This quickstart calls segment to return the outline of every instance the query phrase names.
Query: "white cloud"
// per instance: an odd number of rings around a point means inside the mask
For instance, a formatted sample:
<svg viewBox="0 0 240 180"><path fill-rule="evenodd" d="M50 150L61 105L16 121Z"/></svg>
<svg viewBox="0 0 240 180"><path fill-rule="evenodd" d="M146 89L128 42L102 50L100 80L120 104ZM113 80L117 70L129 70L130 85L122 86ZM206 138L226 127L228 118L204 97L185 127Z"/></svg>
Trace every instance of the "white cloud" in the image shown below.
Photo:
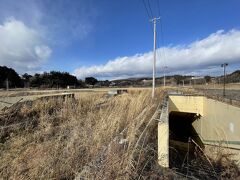
<svg viewBox="0 0 240 180"><path fill-rule="evenodd" d="M36 46L35 48L35 52L39 58L40 59L45 60L50 56L52 51L51 50L48 46L43 45L41 46Z"/></svg>
<svg viewBox="0 0 240 180"><path fill-rule="evenodd" d="M60 48L65 47L71 45L75 41L82 42L81 46L85 46L87 41L90 34L96 31L95 24L100 12L94 0L84 0L70 1L60 0L56 1L36 0L0 0L0 22L2 22L7 18L12 16L16 18L27 26L38 30L44 37L53 48Z"/></svg>
<svg viewBox="0 0 240 180"><path fill-rule="evenodd" d="M46 45L45 45L39 32L36 30L27 26L21 21L19 21L13 18L7 20L1 25L0 23L0 65L8 66L14 68L17 72L22 73L26 71L31 71L38 68L48 59L52 52L50 48Z"/></svg>
<svg viewBox="0 0 240 180"><path fill-rule="evenodd" d="M210 35L204 39L196 41L188 45L164 47L158 49L158 54L162 54L157 60L157 71L161 72L163 66L168 66L169 71L173 73L178 72L190 73L196 70L202 69L218 65L222 63L227 62L231 64L235 64L240 63L240 30L233 30L226 32L221 30ZM143 54L137 54L133 56L129 57L119 57L113 60L108 61L106 64L97 66L85 67L81 67L75 70L74 73L77 77L82 78L89 76L94 76L98 78L104 78L113 79L121 77L125 77L142 76L150 75L152 70L152 62L153 56L152 52L148 52Z"/></svg>

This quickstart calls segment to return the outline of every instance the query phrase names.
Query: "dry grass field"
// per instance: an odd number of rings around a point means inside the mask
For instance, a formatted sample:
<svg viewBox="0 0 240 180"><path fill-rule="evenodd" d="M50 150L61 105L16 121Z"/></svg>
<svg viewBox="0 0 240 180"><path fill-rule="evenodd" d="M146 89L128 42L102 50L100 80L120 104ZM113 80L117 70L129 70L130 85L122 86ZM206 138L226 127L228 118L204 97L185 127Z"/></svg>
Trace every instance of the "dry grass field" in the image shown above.
<svg viewBox="0 0 240 180"><path fill-rule="evenodd" d="M160 168L157 164L157 121L155 120L160 112L156 111L162 101L165 91L161 89L157 89L157 99L151 100L151 90L131 90L126 94L121 95L109 98L102 92L84 92L75 94L75 99L68 98L64 99L49 99L20 103L6 110L0 116L0 175L1 179L107 179L172 179L179 176L172 170L165 170ZM233 163L224 161L227 165L221 170L220 174L230 178L239 176L238 171ZM218 157L215 162L220 162L216 166L223 167ZM227 170L232 170L230 173L224 174Z"/></svg>
<svg viewBox="0 0 240 180"><path fill-rule="evenodd" d="M40 100L33 102L28 102L14 106L1 116L0 122L1 128L0 161L0 177L7 179L47 179L51 178L58 179L72 179L75 177L81 177L89 179L115 179L136 178L146 176L146 171L156 167L151 167L149 162L157 159L156 153L147 143L152 138L149 133L143 134L144 129L152 117L157 107L159 101L163 96L163 91L158 91L158 101L151 101L151 91L130 91L129 93L110 98L106 98L103 93L80 93L76 95L76 99L60 99Z"/></svg>

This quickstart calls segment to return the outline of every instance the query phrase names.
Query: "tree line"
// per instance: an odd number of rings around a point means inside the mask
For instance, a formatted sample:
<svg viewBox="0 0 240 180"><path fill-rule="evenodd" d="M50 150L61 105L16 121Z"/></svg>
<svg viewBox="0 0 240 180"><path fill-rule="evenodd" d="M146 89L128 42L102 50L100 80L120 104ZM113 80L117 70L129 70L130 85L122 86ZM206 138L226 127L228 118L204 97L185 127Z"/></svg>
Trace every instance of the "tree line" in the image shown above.
<svg viewBox="0 0 240 180"><path fill-rule="evenodd" d="M86 77L84 81L81 80L72 75L67 72L63 72L55 71L45 72L41 74L37 73L32 75L26 73L20 76L14 69L4 66L0 66L0 88L7 88L7 83L9 88L24 88L22 87L31 88L67 88L68 86L71 88L99 87L120 86L118 87L137 86L143 86L143 80L151 80L151 78L135 78L116 80L110 81L106 80L104 81L100 81L93 77ZM173 76L166 76L166 79L172 79L172 82L176 82L176 85L181 84L183 80L188 81L192 76L171 75ZM226 79L227 83L233 83L240 82L240 70L238 70L228 75ZM213 77L205 76L202 83L210 83ZM163 80L163 76L156 79L156 83L161 84ZM222 82L223 78L222 76L214 78L220 82Z"/></svg>
<svg viewBox="0 0 240 180"><path fill-rule="evenodd" d="M0 88L5 88L7 83L8 83L9 87L21 87L23 85L20 76L16 73L14 69L6 67L7 66L0 66Z"/></svg>
<svg viewBox="0 0 240 180"><path fill-rule="evenodd" d="M45 72L41 74L37 73L33 75L28 74L26 73L21 76L13 69L5 66L0 66L0 88L6 88L6 87L8 83L9 88L21 88L25 87L42 88L67 88L68 86L72 88L80 88L87 87L87 85L95 85L99 81L93 77L88 77L83 81L78 79L74 76L70 74L67 72L63 72L55 71Z"/></svg>

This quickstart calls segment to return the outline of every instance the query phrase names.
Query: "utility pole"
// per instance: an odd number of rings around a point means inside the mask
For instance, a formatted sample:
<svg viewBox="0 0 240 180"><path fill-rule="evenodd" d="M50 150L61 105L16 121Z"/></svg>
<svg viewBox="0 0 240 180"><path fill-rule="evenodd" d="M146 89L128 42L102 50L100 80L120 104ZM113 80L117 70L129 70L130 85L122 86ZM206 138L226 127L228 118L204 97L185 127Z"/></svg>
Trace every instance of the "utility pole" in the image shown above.
<svg viewBox="0 0 240 180"><path fill-rule="evenodd" d="M153 73L152 88L152 98L154 98L155 94L155 82L156 66L156 24L157 20L160 20L160 17L156 18L156 17L152 19L149 21L153 22L154 26L154 35L153 50L154 51L153 54L154 52L153 57Z"/></svg>
<svg viewBox="0 0 240 180"><path fill-rule="evenodd" d="M166 80L165 69L167 69L167 66L164 66L164 88L166 84Z"/></svg>
<svg viewBox="0 0 240 180"><path fill-rule="evenodd" d="M228 66L228 63L223 63L225 64L221 64L221 68L222 66L224 70L224 80L223 84L224 82L223 87L223 96L227 95L225 94L225 90L226 78L226 66Z"/></svg>
<svg viewBox="0 0 240 180"><path fill-rule="evenodd" d="M7 77L6 82L6 89L8 92L9 88L9 81Z"/></svg>

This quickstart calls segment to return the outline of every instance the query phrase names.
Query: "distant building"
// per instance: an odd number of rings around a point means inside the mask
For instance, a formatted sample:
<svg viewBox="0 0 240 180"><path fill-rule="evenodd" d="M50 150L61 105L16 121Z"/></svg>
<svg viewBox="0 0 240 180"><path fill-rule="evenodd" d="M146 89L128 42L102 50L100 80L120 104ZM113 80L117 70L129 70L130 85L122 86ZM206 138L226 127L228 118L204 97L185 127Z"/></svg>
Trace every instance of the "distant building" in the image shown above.
<svg viewBox="0 0 240 180"><path fill-rule="evenodd" d="M148 80L144 79L142 81L143 86L148 86L152 85L152 80Z"/></svg>
<svg viewBox="0 0 240 180"><path fill-rule="evenodd" d="M198 76L200 77L191 77L190 84L193 85L202 84L206 84L206 81L204 77Z"/></svg>
<svg viewBox="0 0 240 180"><path fill-rule="evenodd" d="M111 82L109 86L110 87L115 87L116 85L116 83L115 82Z"/></svg>
<svg viewBox="0 0 240 180"><path fill-rule="evenodd" d="M165 83L166 86L176 86L177 84L177 83L174 77L170 77L172 78L166 78Z"/></svg>
<svg viewBox="0 0 240 180"><path fill-rule="evenodd" d="M69 85L68 84L67 89L75 89L76 88L75 85L71 85L73 86Z"/></svg>

